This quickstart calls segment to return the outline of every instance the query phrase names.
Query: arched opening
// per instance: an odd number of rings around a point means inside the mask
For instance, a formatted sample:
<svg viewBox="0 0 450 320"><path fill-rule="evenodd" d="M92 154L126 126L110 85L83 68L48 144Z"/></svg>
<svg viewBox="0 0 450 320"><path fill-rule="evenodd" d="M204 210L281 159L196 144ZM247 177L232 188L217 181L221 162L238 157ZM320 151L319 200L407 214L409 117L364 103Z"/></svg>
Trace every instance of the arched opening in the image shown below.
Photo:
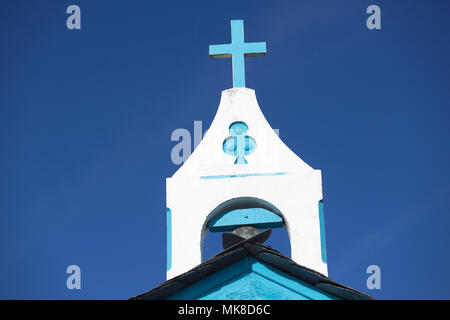
<svg viewBox="0 0 450 320"><path fill-rule="evenodd" d="M215 208L208 216L202 228L202 241L201 245L202 257L202 262L223 251L222 240L223 232L211 232L209 229L209 224L216 218L233 211L241 209L248 209L259 208L264 209L281 217L282 221L282 228L272 228L272 235L263 243L271 247L287 257L291 257L290 239L287 231L286 230L286 222L281 211L272 204L262 199L251 197L239 197L224 202ZM264 229L260 229L260 231L264 231Z"/></svg>

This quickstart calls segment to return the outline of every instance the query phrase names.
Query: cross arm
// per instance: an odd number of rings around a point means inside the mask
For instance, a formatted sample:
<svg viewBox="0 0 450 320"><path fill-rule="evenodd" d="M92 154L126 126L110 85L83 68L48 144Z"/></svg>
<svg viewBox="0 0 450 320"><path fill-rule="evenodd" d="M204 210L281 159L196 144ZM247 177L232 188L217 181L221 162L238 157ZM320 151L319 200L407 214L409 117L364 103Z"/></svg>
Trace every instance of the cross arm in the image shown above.
<svg viewBox="0 0 450 320"><path fill-rule="evenodd" d="M245 43L244 54L247 58L248 55L249 57L254 56L265 56L267 53L266 42L255 42L251 43Z"/></svg>
<svg viewBox="0 0 450 320"><path fill-rule="evenodd" d="M209 48L209 54L210 58L230 58L232 57L230 45L228 44L223 44L221 45L210 45Z"/></svg>

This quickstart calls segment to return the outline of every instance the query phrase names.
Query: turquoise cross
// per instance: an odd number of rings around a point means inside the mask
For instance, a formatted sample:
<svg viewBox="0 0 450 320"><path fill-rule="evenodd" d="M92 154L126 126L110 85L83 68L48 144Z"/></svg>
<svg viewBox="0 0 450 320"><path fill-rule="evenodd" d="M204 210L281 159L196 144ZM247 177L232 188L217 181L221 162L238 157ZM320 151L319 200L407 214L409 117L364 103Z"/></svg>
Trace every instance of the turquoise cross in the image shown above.
<svg viewBox="0 0 450 320"><path fill-rule="evenodd" d="M267 54L266 46L266 42L262 42L244 43L244 27L243 20L231 20L231 27L232 31L231 38L231 44L209 45L209 54L211 58L227 58L232 57L233 83L233 87L239 88L240 87L245 87L245 66L244 57L253 56L263 56Z"/></svg>
<svg viewBox="0 0 450 320"><path fill-rule="evenodd" d="M257 145L255 140L251 137L246 135L248 127L244 122L238 121L230 124L229 131L231 136L225 139L223 143L223 151L227 154L234 156L236 156L235 164L247 164L247 159L246 161L245 156L250 154L255 151Z"/></svg>

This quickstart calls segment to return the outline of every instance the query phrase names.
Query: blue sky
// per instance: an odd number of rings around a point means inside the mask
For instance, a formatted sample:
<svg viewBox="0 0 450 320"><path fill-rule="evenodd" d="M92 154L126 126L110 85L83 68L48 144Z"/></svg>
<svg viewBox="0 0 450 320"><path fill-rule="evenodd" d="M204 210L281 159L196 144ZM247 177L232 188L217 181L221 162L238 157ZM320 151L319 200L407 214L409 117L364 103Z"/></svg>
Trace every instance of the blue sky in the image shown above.
<svg viewBox="0 0 450 320"><path fill-rule="evenodd" d="M150 289L165 280L166 252L165 179L177 170L169 154L176 143L169 139L174 129L185 128L193 132L193 120L201 120L206 131L216 111L221 91L232 86L230 59L209 60L208 45L230 42L230 19L244 19L246 41L267 41L268 56L246 59L246 86L255 90L260 106L272 127L279 129L282 140L310 166L322 170L329 274L330 278L381 299L450 299L449 215L450 209L450 111L450 26L447 21L450 5L448 1L202 1L39 1L7 0L0 4L0 299L125 299ZM66 28L66 7L72 3L81 6L82 30L71 31ZM382 30L367 30L365 9L373 3L381 7ZM81 266L82 290L66 289L66 267L73 264ZM373 263L381 267L381 290L366 289L366 268ZM277 231L268 243L285 254L289 251L286 233ZM218 251L217 238L208 236L208 255Z"/></svg>

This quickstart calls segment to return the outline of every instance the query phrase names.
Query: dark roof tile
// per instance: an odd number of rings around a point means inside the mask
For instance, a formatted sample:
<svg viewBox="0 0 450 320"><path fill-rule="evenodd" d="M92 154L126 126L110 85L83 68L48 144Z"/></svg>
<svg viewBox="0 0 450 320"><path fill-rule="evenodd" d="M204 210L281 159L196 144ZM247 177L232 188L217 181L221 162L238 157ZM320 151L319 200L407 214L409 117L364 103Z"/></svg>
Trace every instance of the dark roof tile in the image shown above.
<svg viewBox="0 0 450 320"><path fill-rule="evenodd" d="M188 286L195 283L217 271L247 256L252 256L258 260L284 272L317 288L341 299L348 300L367 300L373 298L363 293L340 284L320 273L296 263L292 260L284 256L279 252L268 246L258 243L253 243L250 241L243 241L237 245L233 246L210 258L201 264L194 268L161 284L155 288L149 291L131 298L139 300L142 299L164 299L169 297Z"/></svg>

